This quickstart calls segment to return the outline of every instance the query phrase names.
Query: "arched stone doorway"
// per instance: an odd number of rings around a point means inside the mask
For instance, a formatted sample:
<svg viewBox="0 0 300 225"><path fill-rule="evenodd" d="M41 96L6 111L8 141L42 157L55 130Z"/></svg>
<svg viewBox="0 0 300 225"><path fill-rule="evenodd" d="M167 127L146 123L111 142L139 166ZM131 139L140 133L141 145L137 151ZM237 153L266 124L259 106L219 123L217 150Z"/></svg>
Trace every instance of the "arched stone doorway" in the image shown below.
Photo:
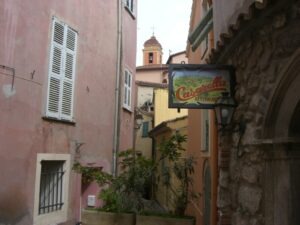
<svg viewBox="0 0 300 225"><path fill-rule="evenodd" d="M281 79L277 87L267 115L265 131L265 136L271 143L266 154L265 167L264 195L265 225L287 225L300 224L300 215L298 211L300 207L300 56L300 51L297 51L286 66Z"/></svg>
<svg viewBox="0 0 300 225"><path fill-rule="evenodd" d="M273 225L289 225L300 224L300 220L298 212L300 199L300 143L300 108L300 34L299 30L300 18L300 1L283 1L268 1L263 10L258 10L254 4L246 17L241 16L237 24L237 30L232 26L228 36L223 36L224 46L220 45L211 58L212 63L232 64L236 69L236 79L237 83L235 97L238 103L231 126L225 131L219 134L219 153L218 214L219 224L226 225L254 224ZM239 126L244 123L246 124L245 132L240 132Z"/></svg>

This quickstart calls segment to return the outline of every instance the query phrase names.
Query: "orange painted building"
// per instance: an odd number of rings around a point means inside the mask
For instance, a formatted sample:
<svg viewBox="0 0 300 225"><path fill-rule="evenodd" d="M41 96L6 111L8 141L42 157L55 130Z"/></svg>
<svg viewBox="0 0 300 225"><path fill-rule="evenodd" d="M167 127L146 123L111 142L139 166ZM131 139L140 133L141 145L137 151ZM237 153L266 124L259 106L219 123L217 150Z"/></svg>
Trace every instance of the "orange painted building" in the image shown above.
<svg viewBox="0 0 300 225"><path fill-rule="evenodd" d="M196 217L196 225L205 225L209 224L213 225L217 225L217 208L216 204L217 200L217 182L218 178L217 165L218 160L217 141L217 128L215 122L215 115L213 110L201 109L188 109L188 153L194 155L197 161L195 168L194 181L194 188L195 192L199 193L200 197L192 202L189 206L187 213ZM187 46L187 55L189 64L206 64L206 60L213 46L212 17L212 0L194 0L193 2L190 20L189 39Z"/></svg>

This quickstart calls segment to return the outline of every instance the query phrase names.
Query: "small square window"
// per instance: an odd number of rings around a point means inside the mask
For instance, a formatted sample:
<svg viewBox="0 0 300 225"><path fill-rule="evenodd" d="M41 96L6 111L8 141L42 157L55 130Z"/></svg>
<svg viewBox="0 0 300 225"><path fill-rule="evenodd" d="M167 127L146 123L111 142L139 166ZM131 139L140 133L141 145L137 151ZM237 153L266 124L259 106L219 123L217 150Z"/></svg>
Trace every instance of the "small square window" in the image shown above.
<svg viewBox="0 0 300 225"><path fill-rule="evenodd" d="M61 154L37 153L36 170L35 188L34 199L34 212L33 216L34 224L42 225L55 224L60 224L67 221L69 204L68 198L69 194L69 183L71 166L70 164L71 158L70 154Z"/></svg>

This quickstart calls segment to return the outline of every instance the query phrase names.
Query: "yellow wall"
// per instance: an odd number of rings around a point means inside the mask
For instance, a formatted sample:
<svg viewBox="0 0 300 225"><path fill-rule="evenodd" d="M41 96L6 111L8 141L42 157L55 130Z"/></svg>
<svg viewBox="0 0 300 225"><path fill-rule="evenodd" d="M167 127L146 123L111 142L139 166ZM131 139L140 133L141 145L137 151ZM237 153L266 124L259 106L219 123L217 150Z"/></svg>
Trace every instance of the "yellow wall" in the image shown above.
<svg viewBox="0 0 300 225"><path fill-rule="evenodd" d="M166 159L161 161L158 167L156 177L158 180L155 193L155 197L158 202L166 209L170 211L174 211L175 207L174 203L175 197L174 192L179 186L179 182L177 178L170 169L170 186L172 189L166 187L163 183L163 178L162 173L164 167L172 167L174 164ZM159 146L162 141L170 138L176 131L183 135L187 135L187 127L188 121L187 116L183 118L176 119L169 122L168 121L166 127L169 128L157 133L154 137L156 144L156 160L159 160L160 156L160 152L158 150ZM187 157L187 152L182 152L182 157ZM187 149L187 143L183 143L183 148ZM157 178L160 177L160 179Z"/></svg>
<svg viewBox="0 0 300 225"><path fill-rule="evenodd" d="M168 106L168 90L166 89L156 89L154 92L154 116L155 114L154 123L154 128L162 122L174 119L179 117L186 116L188 113L187 109L181 109L179 114L177 111L177 109L169 109Z"/></svg>
<svg viewBox="0 0 300 225"><path fill-rule="evenodd" d="M152 141L151 137L144 137L142 136L143 126L145 124L142 124L140 128L137 130L135 130L136 140L135 146L135 150L141 152L143 156L150 159L152 156ZM149 132L152 128L152 116L148 116L144 114L143 115L143 123L147 121L149 125L148 130Z"/></svg>

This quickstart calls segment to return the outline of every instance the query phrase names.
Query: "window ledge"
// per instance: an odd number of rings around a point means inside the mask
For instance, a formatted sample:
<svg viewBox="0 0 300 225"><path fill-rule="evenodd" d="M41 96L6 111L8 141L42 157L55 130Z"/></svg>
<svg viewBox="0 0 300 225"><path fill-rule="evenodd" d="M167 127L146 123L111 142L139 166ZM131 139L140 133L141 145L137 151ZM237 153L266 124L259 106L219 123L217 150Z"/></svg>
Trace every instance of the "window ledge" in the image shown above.
<svg viewBox="0 0 300 225"><path fill-rule="evenodd" d="M42 119L46 121L53 122L61 123L74 126L76 125L76 122L75 121L71 121L60 119L55 118L46 116L43 116Z"/></svg>
<svg viewBox="0 0 300 225"><path fill-rule="evenodd" d="M132 11L127 7L129 6L125 6L126 11L129 13L133 20L134 19L135 21L136 17Z"/></svg>
<svg viewBox="0 0 300 225"><path fill-rule="evenodd" d="M129 107L123 106L123 110L129 112L129 113L133 113L133 110L128 108Z"/></svg>

